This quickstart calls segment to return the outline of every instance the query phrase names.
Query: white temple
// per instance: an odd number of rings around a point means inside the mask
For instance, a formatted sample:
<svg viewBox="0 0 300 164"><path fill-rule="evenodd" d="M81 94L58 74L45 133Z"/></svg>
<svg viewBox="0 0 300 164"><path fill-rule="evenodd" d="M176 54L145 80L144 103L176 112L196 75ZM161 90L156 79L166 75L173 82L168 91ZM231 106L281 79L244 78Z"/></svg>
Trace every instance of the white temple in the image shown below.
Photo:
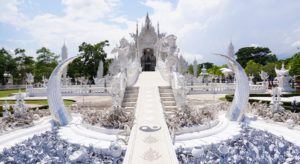
<svg viewBox="0 0 300 164"><path fill-rule="evenodd" d="M166 36L166 33L160 33L159 24L157 25L157 29L154 28L148 14L146 16L144 25L141 27L141 31L139 33L138 23L136 27L136 32L130 34L133 39L133 43L128 43L130 42L123 37L120 41L120 45L113 49L111 53L118 53L118 58L115 59L109 72L114 75L119 71L126 70L128 78L128 86L131 86L136 81L137 77L136 75L139 74L139 71L160 71L163 77L167 81L169 81L170 72L174 70L184 74L187 70L188 64L185 60L179 53L179 49L177 48L176 41L177 37L171 34Z"/></svg>

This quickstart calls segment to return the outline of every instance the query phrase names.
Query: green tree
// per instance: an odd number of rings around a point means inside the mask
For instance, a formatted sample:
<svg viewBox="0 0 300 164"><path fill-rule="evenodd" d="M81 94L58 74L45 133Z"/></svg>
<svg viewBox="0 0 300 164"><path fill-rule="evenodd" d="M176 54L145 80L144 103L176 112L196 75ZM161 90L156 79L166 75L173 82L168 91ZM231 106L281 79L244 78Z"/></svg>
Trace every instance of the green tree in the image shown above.
<svg viewBox="0 0 300 164"><path fill-rule="evenodd" d="M204 68L203 67L204 65L206 69L209 69L213 67L214 65L215 64L208 62L203 63L199 64L200 69Z"/></svg>
<svg viewBox="0 0 300 164"><path fill-rule="evenodd" d="M26 79L26 73L33 73L34 71L34 66L35 62L33 57L31 56L26 56L25 51L26 50L22 49L17 48L16 50L15 48L15 55L16 57L14 59L17 65L17 68L15 73L13 74L14 78L14 82L18 83L19 84L24 84Z"/></svg>
<svg viewBox="0 0 300 164"><path fill-rule="evenodd" d="M194 71L193 70L193 65L191 64L189 65L188 66L188 73L192 75L193 75Z"/></svg>
<svg viewBox="0 0 300 164"><path fill-rule="evenodd" d="M292 58L289 64L290 68L290 71L289 72L291 76L298 75L300 75L300 52L299 52L295 54Z"/></svg>
<svg viewBox="0 0 300 164"><path fill-rule="evenodd" d="M207 69L207 71L210 75L211 74L219 76L223 75L223 74L220 69L225 67L213 65L211 68Z"/></svg>
<svg viewBox="0 0 300 164"><path fill-rule="evenodd" d="M241 65L244 69L249 61L252 60L256 63L263 65L265 65L270 62L274 62L277 61L277 58L275 54L272 54L268 47L246 47L239 49L237 53L236 52L237 60Z"/></svg>
<svg viewBox="0 0 300 164"><path fill-rule="evenodd" d="M252 60L251 60L249 61L248 61L247 65L246 63L245 72L246 72L248 76L253 75L255 77L254 81L258 81L256 80L260 79L260 75L259 75L261 71L262 67L263 66L259 64Z"/></svg>
<svg viewBox="0 0 300 164"><path fill-rule="evenodd" d="M35 78L35 82L41 82L43 76L45 76L47 78L49 78L52 72L57 65L58 64L58 60L57 62L59 56L56 55L48 49L44 47L41 48L36 51L37 55L37 60L35 66L35 74L34 72Z"/></svg>
<svg viewBox="0 0 300 164"><path fill-rule="evenodd" d="M82 55L83 56L79 58L74 60L69 66L68 72L68 76L72 77L72 78L80 76L84 76L89 78L91 81L96 75L100 60L104 63L104 75L106 75L108 71L109 65L112 61L112 59L106 60L107 55L105 51L104 52L104 47L109 46L109 42L106 40L95 44L91 44L84 42L79 46L79 51Z"/></svg>
<svg viewBox="0 0 300 164"><path fill-rule="evenodd" d="M5 71L7 73L14 74L16 71L16 64L12 57L6 49L2 48L1 50L0 48L0 80L2 84L6 84L6 80L3 75L4 75Z"/></svg>
<svg viewBox="0 0 300 164"><path fill-rule="evenodd" d="M276 77L275 66L276 68L276 63L272 63L274 62L270 63L269 63L263 66L262 69L264 72L268 73L269 77L269 79L274 79Z"/></svg>

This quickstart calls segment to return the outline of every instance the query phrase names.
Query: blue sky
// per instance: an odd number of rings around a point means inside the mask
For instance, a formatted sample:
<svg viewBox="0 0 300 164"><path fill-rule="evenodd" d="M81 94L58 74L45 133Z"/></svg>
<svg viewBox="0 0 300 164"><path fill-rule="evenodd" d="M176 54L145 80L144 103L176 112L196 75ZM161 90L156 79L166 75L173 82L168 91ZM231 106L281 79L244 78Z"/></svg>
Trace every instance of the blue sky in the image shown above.
<svg viewBox="0 0 300 164"><path fill-rule="evenodd" d="M106 49L111 58L110 52L122 37L126 37L130 41L129 33L135 31L136 21L141 25L147 12L149 12L153 24L160 23L161 31L178 36L177 43L182 53L190 62L196 58L200 62L210 61L219 64L226 62L213 55L213 53L226 53L229 42L232 41L236 50L242 47L251 46L263 46L268 47L280 58L284 58L292 56L300 46L300 0L287 0L283 1L269 0L255 0L247 1L225 0L112 0L0 0L0 47L12 50L16 48L26 48L27 54L35 56L35 50L43 46L50 48L54 52L58 54L65 39L69 52L70 57L78 53L78 45L83 42L95 43L106 39L110 41L111 46Z"/></svg>

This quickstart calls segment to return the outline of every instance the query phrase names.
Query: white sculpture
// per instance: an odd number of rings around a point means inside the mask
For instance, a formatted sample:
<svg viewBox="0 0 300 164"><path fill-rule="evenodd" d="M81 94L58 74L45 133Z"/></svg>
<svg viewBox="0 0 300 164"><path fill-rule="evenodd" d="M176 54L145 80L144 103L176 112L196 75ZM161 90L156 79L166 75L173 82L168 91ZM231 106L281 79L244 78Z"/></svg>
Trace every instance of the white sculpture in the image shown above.
<svg viewBox="0 0 300 164"><path fill-rule="evenodd" d="M32 84L34 81L34 76L30 73L26 73L27 79L26 80L27 84L32 85Z"/></svg>
<svg viewBox="0 0 300 164"><path fill-rule="evenodd" d="M233 66L234 71L236 78L236 85L234 97L232 104L229 111L228 110L227 117L232 121L242 121L244 117L244 113L246 110L248 102L250 89L248 81L248 78L244 70L239 63L232 58L227 56L228 55L217 54L219 55L226 58L230 61Z"/></svg>
<svg viewBox="0 0 300 164"><path fill-rule="evenodd" d="M275 87L277 88L273 88L272 91L272 99L270 105L271 103L271 108L273 112L273 113L278 112L280 112L284 110L284 108L280 105L282 104L281 99L281 91L279 87Z"/></svg>
<svg viewBox="0 0 300 164"><path fill-rule="evenodd" d="M184 110L186 106L186 94L187 96L186 84L185 77L181 74L177 72L173 72L172 75L172 87L175 98L176 104L179 110Z"/></svg>
<svg viewBox="0 0 300 164"><path fill-rule="evenodd" d="M275 68L275 70L277 77L275 78L278 82L278 86L281 91L284 92L288 92L295 91L295 89L290 87L289 81L292 80L292 77L288 75L289 70L287 70L284 68L284 64L282 64L282 66L280 70L279 70Z"/></svg>
<svg viewBox="0 0 300 164"><path fill-rule="evenodd" d="M48 103L50 111L52 115L53 119L61 125L67 125L72 119L71 115L70 114L65 108L64 103L62 98L61 89L61 78L64 68L75 59L81 56L75 56L70 58L69 58L58 64L51 74L48 84L47 92L48 96Z"/></svg>
<svg viewBox="0 0 300 164"><path fill-rule="evenodd" d="M201 81L202 83L206 83L207 84L209 80L208 78L209 74L208 75L207 70L204 64L203 67L201 70L200 77L201 77Z"/></svg>
<svg viewBox="0 0 300 164"><path fill-rule="evenodd" d="M26 83L29 85L26 85L26 91L28 96L31 96L33 92L33 87L32 83L34 82L34 76L30 73L26 73L27 78L26 79Z"/></svg>
<svg viewBox="0 0 300 164"><path fill-rule="evenodd" d="M103 76L103 70L104 72L103 67L103 63L101 59L99 62L99 64L97 72L97 76L95 77L100 78L104 77Z"/></svg>
<svg viewBox="0 0 300 164"><path fill-rule="evenodd" d="M46 88L49 80L46 78L44 77L46 76L42 76L43 86L44 87Z"/></svg>
<svg viewBox="0 0 300 164"><path fill-rule="evenodd" d="M249 77L249 85L254 85L253 78L254 80L254 77L252 73Z"/></svg>
<svg viewBox="0 0 300 164"><path fill-rule="evenodd" d="M197 77L198 75L198 66L197 61L195 58L193 64L193 69L194 77Z"/></svg>
<svg viewBox="0 0 300 164"><path fill-rule="evenodd" d="M260 76L263 81L263 83L262 83L265 88L268 89L268 82L266 81L269 77L269 76L267 72L261 71Z"/></svg>
<svg viewBox="0 0 300 164"><path fill-rule="evenodd" d="M9 110L10 109L10 105L8 103L6 99L5 102L4 102L2 107L3 111L3 118L9 117L11 114Z"/></svg>
<svg viewBox="0 0 300 164"><path fill-rule="evenodd" d="M16 100L14 105L13 106L14 116L17 117L21 116L22 114L27 112L28 109L26 105L25 104L24 98L23 94L19 91L19 92L16 96Z"/></svg>

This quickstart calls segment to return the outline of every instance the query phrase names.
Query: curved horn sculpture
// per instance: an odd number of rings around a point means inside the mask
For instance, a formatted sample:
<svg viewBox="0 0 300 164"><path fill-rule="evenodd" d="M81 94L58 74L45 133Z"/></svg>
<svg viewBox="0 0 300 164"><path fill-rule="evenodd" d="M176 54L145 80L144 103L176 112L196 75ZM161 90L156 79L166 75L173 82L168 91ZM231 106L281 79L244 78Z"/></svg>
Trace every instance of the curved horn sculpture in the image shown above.
<svg viewBox="0 0 300 164"><path fill-rule="evenodd" d="M70 114L65 108L61 92L61 79L62 73L65 67L75 59L81 56L78 55L65 60L58 64L51 74L48 84L47 91L48 103L51 114L54 120L55 121L59 123L61 125L67 125L72 119L71 115Z"/></svg>
<svg viewBox="0 0 300 164"><path fill-rule="evenodd" d="M236 85L235 89L234 98L232 102L232 104L229 111L228 110L227 117L232 121L242 121L242 120L244 117L244 113L247 107L248 102L249 98L249 93L250 89L249 85L248 78L244 70L238 62L232 58L228 56L221 54L215 54L221 56L229 60L232 64L234 71L236 79Z"/></svg>

